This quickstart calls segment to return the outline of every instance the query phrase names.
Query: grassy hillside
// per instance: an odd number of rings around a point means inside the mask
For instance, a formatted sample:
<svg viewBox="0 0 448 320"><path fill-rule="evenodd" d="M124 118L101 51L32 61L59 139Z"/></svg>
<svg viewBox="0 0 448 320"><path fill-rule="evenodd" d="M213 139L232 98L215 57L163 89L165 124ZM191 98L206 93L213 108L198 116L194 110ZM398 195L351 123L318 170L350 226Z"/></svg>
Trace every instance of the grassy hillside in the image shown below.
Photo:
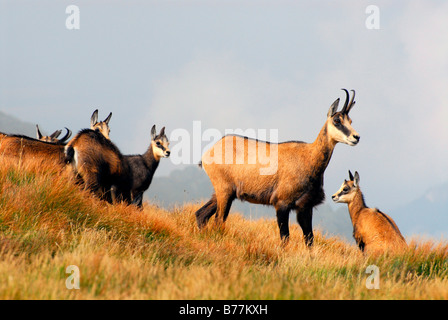
<svg viewBox="0 0 448 320"><path fill-rule="evenodd" d="M123 205L112 206L97 200L73 184L68 173L46 168L38 163L22 164L11 163L5 159L0 159L0 294L0 299L448 299L448 244L442 243L411 241L410 249L400 256L365 257L356 248L336 238L325 238L317 233L314 247L310 250L304 246L300 229L294 222L289 244L282 246L279 240L278 228L274 220L247 220L236 214L230 216L224 229L209 228L199 232L195 224L194 213L198 206L189 204L168 211L146 204L143 212ZM380 290L368 290L365 285L367 277L366 268L373 263L380 269ZM80 268L80 290L66 289L66 267L72 265Z"/></svg>

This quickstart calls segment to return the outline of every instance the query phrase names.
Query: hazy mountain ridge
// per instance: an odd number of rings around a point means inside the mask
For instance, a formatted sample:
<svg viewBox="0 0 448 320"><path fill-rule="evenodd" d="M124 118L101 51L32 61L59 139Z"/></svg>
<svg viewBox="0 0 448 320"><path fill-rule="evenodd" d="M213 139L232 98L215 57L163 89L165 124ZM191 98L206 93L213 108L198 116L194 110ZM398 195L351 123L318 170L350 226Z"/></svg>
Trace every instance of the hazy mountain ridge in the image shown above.
<svg viewBox="0 0 448 320"><path fill-rule="evenodd" d="M8 115L1 111L0 112L0 132L8 134L20 134L32 137L36 137L36 129L35 124L30 123L22 121L12 116ZM45 129L40 131L45 132Z"/></svg>
<svg viewBox="0 0 448 320"><path fill-rule="evenodd" d="M438 238L441 237L448 238L448 182L429 189L419 198L391 212L394 218L404 234L418 234L430 236Z"/></svg>

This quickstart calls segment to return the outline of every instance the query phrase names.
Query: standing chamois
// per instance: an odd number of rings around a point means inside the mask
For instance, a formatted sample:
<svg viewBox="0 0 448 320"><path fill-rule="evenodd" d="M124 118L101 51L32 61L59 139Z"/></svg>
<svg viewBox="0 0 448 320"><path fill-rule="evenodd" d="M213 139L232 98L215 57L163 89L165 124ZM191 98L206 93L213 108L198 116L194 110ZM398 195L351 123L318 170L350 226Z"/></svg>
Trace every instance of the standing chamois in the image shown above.
<svg viewBox="0 0 448 320"><path fill-rule="evenodd" d="M359 175L356 171L354 177L349 170L349 181L345 180L340 188L332 197L333 201L339 203L347 203L351 220L353 225L353 236L361 251L371 253L383 253L387 251L399 251L407 248L406 242L394 221L391 217L377 209L368 208L365 203L363 195L359 186Z"/></svg>
<svg viewBox="0 0 448 320"><path fill-rule="evenodd" d="M0 133L0 156L16 158L25 160L30 159L37 159L44 162L44 163L64 165L65 163L65 156L64 151L65 143L52 143L39 140L29 137L21 135L11 135ZM110 130L108 124L112 115L112 112L104 121L98 122L98 110L95 110L91 118L91 128L98 131L103 135L108 137Z"/></svg>
<svg viewBox="0 0 448 320"><path fill-rule="evenodd" d="M147 152L142 155L133 155L123 156L119 149L109 140L97 132L93 130L86 129L77 134L67 146L65 151L66 155L66 162L71 164L74 171L85 183L86 188L90 190L100 198L114 204L118 200L119 200L142 207L143 193L149 186L152 180L153 175L158 166L159 162L162 157L168 157L170 154L168 147L169 142L164 132L165 128L160 131L159 135L156 135L156 129L153 125L151 132L152 140Z"/></svg>
<svg viewBox="0 0 448 320"><path fill-rule="evenodd" d="M125 160L128 162L132 181L132 202L140 208L142 208L143 194L149 187L152 181L153 176L157 168L162 157L169 157L170 154L169 143L168 139L165 134L165 127L163 127L158 135L156 135L156 128L154 124L151 130L151 142L149 147L145 153L141 155L129 155L125 156Z"/></svg>
<svg viewBox="0 0 448 320"><path fill-rule="evenodd" d="M232 202L235 198L253 203L275 206L281 240L289 240L289 213L292 208L297 212L297 220L303 231L305 243L309 246L313 244L312 217L313 207L322 203L325 197L323 189L324 177L324 172L330 160L336 144L340 142L353 146L358 144L360 137L351 125L351 120L348 114L354 105L355 91L349 102L350 95L347 90L343 89L346 94L346 101L341 111L337 112L339 98L334 102L328 112L326 121L315 141L311 143L292 141L280 143L271 143L234 135L225 136L203 154L201 164L212 182L215 192L210 200L196 212L196 217L199 228L205 226L212 215L216 213L215 221L219 224L224 223L228 215ZM265 169L268 163L270 168Z"/></svg>
<svg viewBox="0 0 448 320"><path fill-rule="evenodd" d="M129 178L129 167L125 161L120 151L113 142L108 139L99 131L90 129L83 129L65 146L65 163L70 164L74 173L80 181L84 183L85 187L100 198L109 202L113 203L119 200L131 203L131 193L130 195L131 181Z"/></svg>
<svg viewBox="0 0 448 320"><path fill-rule="evenodd" d="M37 139L41 141L59 144L63 144L65 145L67 140L69 139L72 134L71 130L65 127L65 128L67 132L65 136L63 138L59 139L58 138L62 132L62 130L57 130L54 132L49 136L45 136L41 133L38 125L36 125L36 131Z"/></svg>

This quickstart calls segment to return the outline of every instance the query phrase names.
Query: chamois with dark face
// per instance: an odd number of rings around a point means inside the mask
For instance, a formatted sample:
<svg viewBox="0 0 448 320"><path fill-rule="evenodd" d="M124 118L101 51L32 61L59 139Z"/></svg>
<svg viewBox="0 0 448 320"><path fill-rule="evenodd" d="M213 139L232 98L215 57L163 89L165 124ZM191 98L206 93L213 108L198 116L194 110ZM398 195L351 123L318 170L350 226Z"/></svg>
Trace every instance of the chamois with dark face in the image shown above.
<svg viewBox="0 0 448 320"><path fill-rule="evenodd" d="M345 180L340 188L332 197L333 201L339 203L347 203L350 216L353 226L353 236L361 251L371 253L383 253L387 251L394 252L406 249L407 245L405 240L394 221L391 217L376 208L370 208L366 206L363 195L359 186L360 177L357 171L354 176L349 170L349 181Z"/></svg>
<svg viewBox="0 0 448 320"><path fill-rule="evenodd" d="M305 243L311 246L313 242L312 219L313 207L322 203L325 197L323 189L324 175L336 144L340 142L353 146L357 145L360 139L359 134L352 128L349 113L355 104L355 91L351 99L347 90L343 89L346 94L346 100L342 110L338 112L339 98L332 104L328 112L326 121L315 141L311 143L292 141L280 143L271 143L234 135L225 136L208 150L204 154L201 162L213 185L215 192L210 200L196 212L196 217L199 228L205 226L210 218L216 213L215 221L219 224L224 223L228 215L233 199L238 199L254 203L275 206L281 239L286 241L289 237L289 210L295 210L297 214L297 220L303 231Z"/></svg>
<svg viewBox="0 0 448 320"><path fill-rule="evenodd" d="M169 157L170 153L168 137L165 134L165 127L163 127L158 135L156 133L156 128L154 124L151 130L151 142L149 147L145 153L141 155L129 155L125 156L125 160L128 162L130 171L132 176L132 196L133 204L137 205L140 208L142 208L143 198L143 194L149 187L152 181L155 172L159 164L161 158Z"/></svg>
<svg viewBox="0 0 448 320"><path fill-rule="evenodd" d="M67 132L65 136L60 139L58 139L58 138L62 132L62 130L57 130L50 135L49 136L45 136L41 133L38 125L36 125L36 131L37 139L41 141L52 143L61 144L66 144L67 140L71 137L72 133L68 128L65 128Z"/></svg>

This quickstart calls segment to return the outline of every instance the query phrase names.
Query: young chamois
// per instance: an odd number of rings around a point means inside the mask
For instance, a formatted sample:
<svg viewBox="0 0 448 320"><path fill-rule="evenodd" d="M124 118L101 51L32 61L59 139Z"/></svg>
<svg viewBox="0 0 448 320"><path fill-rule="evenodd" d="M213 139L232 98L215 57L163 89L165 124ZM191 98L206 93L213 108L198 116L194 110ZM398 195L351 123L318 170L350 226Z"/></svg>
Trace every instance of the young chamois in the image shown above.
<svg viewBox="0 0 448 320"><path fill-rule="evenodd" d="M23 160L32 159L37 159L44 162L44 163L65 165L64 143L53 143L47 142L21 135L11 135L0 133L0 156L18 158ZM103 135L108 137L110 130L108 126L112 113L103 121L99 122L97 121L98 117L98 110L95 110L91 118L91 128L98 131Z"/></svg>
<svg viewBox="0 0 448 320"><path fill-rule="evenodd" d="M67 128L65 128L67 132L65 136L63 138L59 139L58 138L62 132L62 130L57 130L54 132L49 136L45 136L41 133L38 125L36 125L36 131L37 139L41 141L59 144L63 144L65 145L67 140L69 139L72 134L71 130Z"/></svg>
<svg viewBox="0 0 448 320"><path fill-rule="evenodd" d="M353 146L358 144L360 136L351 126L351 120L348 114L354 105L355 91L351 99L347 90L343 89L346 94L346 101L341 111L337 112L339 98L332 104L327 114L327 119L315 141L311 143L292 141L280 143L271 143L234 135L225 136L204 153L201 162L213 185L215 192L210 200L196 212L196 217L199 228L205 226L212 215L216 213L215 221L219 224L224 223L228 215L232 202L235 198L257 204L271 205L275 207L281 239L285 241L289 239L289 213L293 208L297 214L297 220L303 231L305 243L309 246L313 244L312 217L312 208L323 202L325 196L323 190L324 172L330 160L336 144L340 142Z"/></svg>
<svg viewBox="0 0 448 320"><path fill-rule="evenodd" d="M149 187L152 181L153 176L159 164L161 158L170 156L169 142L167 137L165 134L165 127L163 127L158 135L156 133L156 128L154 124L151 130L151 142L149 147L145 153L141 155L129 155L125 156L125 160L128 162L131 175L132 185L132 202L140 208L142 208L143 194Z"/></svg>
<svg viewBox="0 0 448 320"><path fill-rule="evenodd" d="M359 186L359 175L356 171L354 177L349 170L349 181L345 180L340 188L332 197L333 201L339 203L347 203L351 220L353 225L353 236L361 251L371 253L383 253L387 251L396 252L407 248L406 242L399 229L391 217L377 209L373 209L366 206L363 195Z"/></svg>
<svg viewBox="0 0 448 320"><path fill-rule="evenodd" d="M109 134L110 134L110 130L109 123L112 115L112 111L105 120L98 122L98 109L96 109L93 113L91 117L91 124L90 129L98 131L103 134L103 136L107 138L108 139L110 139Z"/></svg>
<svg viewBox="0 0 448 320"><path fill-rule="evenodd" d="M123 156L120 151L110 140L106 139L100 134L92 130L84 130L77 134L66 147L66 162L71 163L74 171L85 183L86 188L90 190L100 198L114 204L118 199L142 208L143 192L149 188L153 175L158 166L159 162L162 157L168 157L170 154L168 147L169 142L164 132L165 128L160 131L159 135L156 135L156 129L153 125L151 132L152 141L146 153L142 155L133 155Z"/></svg>
<svg viewBox="0 0 448 320"><path fill-rule="evenodd" d="M101 199L113 203L119 200L131 203L131 193L130 195L131 181L129 178L129 167L120 151L116 145L108 139L99 131L90 129L83 129L65 146L65 162L70 165L75 175L84 185L89 190Z"/></svg>

